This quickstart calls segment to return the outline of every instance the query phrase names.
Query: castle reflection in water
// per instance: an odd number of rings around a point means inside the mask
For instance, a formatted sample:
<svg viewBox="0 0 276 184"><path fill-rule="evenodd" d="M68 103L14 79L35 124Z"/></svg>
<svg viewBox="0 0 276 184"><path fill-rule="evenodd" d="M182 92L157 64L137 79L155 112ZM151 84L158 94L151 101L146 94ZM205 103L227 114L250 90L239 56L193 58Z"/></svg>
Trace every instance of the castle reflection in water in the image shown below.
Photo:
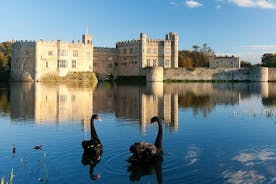
<svg viewBox="0 0 276 184"><path fill-rule="evenodd" d="M82 121L86 130L88 129L90 118L93 113L99 113L114 112L117 118L129 119L140 124L141 130L145 131L146 125L152 116L160 116L172 130L177 130L178 126L178 112L179 108L192 108L195 113L199 111L206 115L218 104L231 105L238 104L244 98L250 97L253 94L261 95L263 100L264 105L273 103L274 96L276 96L276 84L270 83L161 83L148 83L145 85L120 85L113 83L99 83L97 87L86 84L64 83L65 84L43 83L11 83L10 88L10 94L11 118L13 123L19 122L23 119L34 119L34 122L39 124L45 122L59 123L73 121Z"/></svg>

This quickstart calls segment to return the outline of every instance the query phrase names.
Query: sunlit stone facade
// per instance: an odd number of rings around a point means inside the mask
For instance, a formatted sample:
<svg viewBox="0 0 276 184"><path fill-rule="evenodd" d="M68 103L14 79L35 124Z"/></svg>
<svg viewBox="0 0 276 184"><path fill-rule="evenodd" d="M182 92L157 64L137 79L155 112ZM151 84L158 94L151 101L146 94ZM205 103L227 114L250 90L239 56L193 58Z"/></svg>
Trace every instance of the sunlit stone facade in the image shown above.
<svg viewBox="0 0 276 184"><path fill-rule="evenodd" d="M63 77L72 72L90 72L94 71L98 75L99 79L105 80L107 76L112 76L112 78L116 78L118 76L146 76L147 70L143 70L146 68L178 68L178 34L171 32L165 35L165 39L149 39L145 33L141 33L139 39L135 39L128 41L117 42L115 48L93 47L92 40L92 36L89 34L84 34L82 38L82 42L63 42L59 40L55 41L45 41L41 40L37 41L16 41L13 45L12 50L11 73L11 79L17 81L36 81L47 80L54 76ZM156 74L157 75L151 79L163 79L163 72Z"/></svg>
<svg viewBox="0 0 276 184"><path fill-rule="evenodd" d="M82 38L82 42L63 42L59 40L55 41L45 41L41 40L37 41L17 41L13 44L12 49L11 74L11 79L17 81L39 81L43 79L46 80L52 76L64 77L70 72L93 72L93 51L92 36L88 34L84 34Z"/></svg>
<svg viewBox="0 0 276 184"><path fill-rule="evenodd" d="M171 32L165 35L165 39L149 39L145 33L141 33L139 39L134 39L130 41L117 42L116 47L118 50L119 55L118 70L118 76L137 76L146 75L143 69L149 67L177 68L178 68L178 34Z"/></svg>

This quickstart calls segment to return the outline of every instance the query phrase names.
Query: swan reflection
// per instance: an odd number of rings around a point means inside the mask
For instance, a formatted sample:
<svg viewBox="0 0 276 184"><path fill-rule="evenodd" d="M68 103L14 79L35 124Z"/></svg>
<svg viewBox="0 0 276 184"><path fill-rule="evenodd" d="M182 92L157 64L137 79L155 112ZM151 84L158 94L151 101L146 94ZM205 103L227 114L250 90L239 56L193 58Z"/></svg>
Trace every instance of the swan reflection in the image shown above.
<svg viewBox="0 0 276 184"><path fill-rule="evenodd" d="M133 164L128 167L128 172L130 173L129 180L133 182L135 182L140 181L141 177L148 175L153 175L155 174L157 182L155 183L161 184L163 179L162 174L162 162L160 161L158 162L149 164L137 165L133 165Z"/></svg>
<svg viewBox="0 0 276 184"><path fill-rule="evenodd" d="M103 149L101 148L99 148L97 154L94 154L94 155L87 151L84 151L82 156L82 160L81 161L83 165L88 165L90 166L89 173L90 177L92 180L96 180L100 179L100 173L94 173L94 169L101 160L101 156L103 153Z"/></svg>

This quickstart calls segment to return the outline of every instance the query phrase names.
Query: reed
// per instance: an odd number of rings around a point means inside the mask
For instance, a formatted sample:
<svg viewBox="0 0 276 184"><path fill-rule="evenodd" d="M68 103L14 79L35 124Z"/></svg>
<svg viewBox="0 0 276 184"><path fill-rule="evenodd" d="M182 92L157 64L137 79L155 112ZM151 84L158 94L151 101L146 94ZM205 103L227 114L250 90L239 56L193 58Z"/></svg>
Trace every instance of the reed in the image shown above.
<svg viewBox="0 0 276 184"><path fill-rule="evenodd" d="M10 179L9 182L5 182L5 178L3 176L1 179L1 184L13 184L13 180L15 176L14 173L13 169L12 167L10 175Z"/></svg>

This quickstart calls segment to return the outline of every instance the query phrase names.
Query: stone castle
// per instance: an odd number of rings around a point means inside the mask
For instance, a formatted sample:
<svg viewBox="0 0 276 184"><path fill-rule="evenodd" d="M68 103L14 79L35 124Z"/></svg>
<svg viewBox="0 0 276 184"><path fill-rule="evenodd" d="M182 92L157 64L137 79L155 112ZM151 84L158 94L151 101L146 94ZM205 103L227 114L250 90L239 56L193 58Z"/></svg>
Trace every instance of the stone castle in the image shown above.
<svg viewBox="0 0 276 184"><path fill-rule="evenodd" d="M115 48L94 47L91 34L84 34L81 41L63 42L59 40L55 41L17 41L13 43L12 50L11 70L10 77L12 81L38 81L61 80L90 80L94 72L97 76L98 80L108 80L123 77L136 76L145 77L147 81L242 81L276 81L276 69L271 68L269 69L264 67L240 68L240 61L238 57L215 57L210 59L209 64L209 68L197 68L191 69L178 67L178 37L177 33L171 32L165 35L165 39L149 39L145 33L140 33L140 38L121 42L117 42Z"/></svg>
<svg viewBox="0 0 276 184"><path fill-rule="evenodd" d="M124 77L129 76L146 76L147 71L145 69L150 67L159 68L178 68L178 34L171 32L165 35L165 39L148 39L146 33L141 33L139 39L134 39L130 41L117 42L115 48L93 47L92 35L88 34L84 34L82 37L82 42L63 42L59 40L55 41L45 41L41 40L37 41L16 41L13 45L12 50L11 73L10 75L12 80L19 81L39 81L48 80L51 76L62 77L66 77L69 73L82 72L95 72L98 76L99 79L106 79L111 76L112 78L120 76Z"/></svg>

